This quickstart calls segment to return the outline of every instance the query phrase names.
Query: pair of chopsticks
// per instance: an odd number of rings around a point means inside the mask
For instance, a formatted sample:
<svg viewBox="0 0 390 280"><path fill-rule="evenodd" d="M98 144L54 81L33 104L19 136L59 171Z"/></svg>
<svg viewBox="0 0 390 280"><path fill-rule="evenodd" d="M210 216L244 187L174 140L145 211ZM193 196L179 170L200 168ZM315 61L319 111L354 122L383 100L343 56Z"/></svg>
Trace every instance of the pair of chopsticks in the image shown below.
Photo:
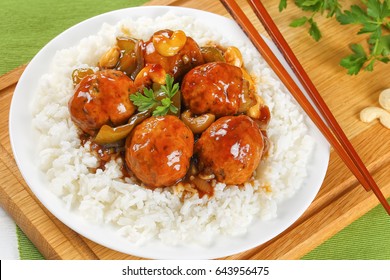
<svg viewBox="0 0 390 280"><path fill-rule="evenodd" d="M234 0L219 0L243 30L255 46L266 61L300 105L312 120L340 157L366 190L367 191L372 190L389 215L390 215L390 206L362 161L327 106L314 85L303 68L266 10L260 0L248 0L249 4L264 27L302 84L311 99L326 122L324 122L315 109L310 103L297 85L271 50L253 25L238 5Z"/></svg>

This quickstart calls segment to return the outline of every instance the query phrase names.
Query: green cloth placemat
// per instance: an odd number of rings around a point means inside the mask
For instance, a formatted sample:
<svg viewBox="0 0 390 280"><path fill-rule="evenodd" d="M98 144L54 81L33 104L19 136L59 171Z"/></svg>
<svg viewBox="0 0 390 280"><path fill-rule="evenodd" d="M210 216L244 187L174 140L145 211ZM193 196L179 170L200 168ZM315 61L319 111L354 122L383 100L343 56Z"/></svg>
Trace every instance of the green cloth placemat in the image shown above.
<svg viewBox="0 0 390 280"><path fill-rule="evenodd" d="M333 260L390 260L390 218L386 213L381 204L379 205L329 239L312 251L305 255L302 259L307 260L324 260L328 259Z"/></svg>
<svg viewBox="0 0 390 280"><path fill-rule="evenodd" d="M65 1L43 0L0 0L0 75L4 74L17 67L28 62L43 46L60 33L75 24L93 16L113 10L140 5L148 0L77 0ZM313 259L390 259L390 219L382 208L378 206L302 258L306 260ZM43 259L41 255L18 227L17 234L21 259Z"/></svg>
<svg viewBox="0 0 390 280"><path fill-rule="evenodd" d="M65 1L53 0L0 0L0 75L28 62L36 53L52 39L70 27L84 20L97 15L114 10L137 6L144 4L148 0L69 0Z"/></svg>
<svg viewBox="0 0 390 280"><path fill-rule="evenodd" d="M17 240L20 258L22 260L44 260L44 258L42 255L36 248L23 232L17 225L16 230L17 236Z"/></svg>

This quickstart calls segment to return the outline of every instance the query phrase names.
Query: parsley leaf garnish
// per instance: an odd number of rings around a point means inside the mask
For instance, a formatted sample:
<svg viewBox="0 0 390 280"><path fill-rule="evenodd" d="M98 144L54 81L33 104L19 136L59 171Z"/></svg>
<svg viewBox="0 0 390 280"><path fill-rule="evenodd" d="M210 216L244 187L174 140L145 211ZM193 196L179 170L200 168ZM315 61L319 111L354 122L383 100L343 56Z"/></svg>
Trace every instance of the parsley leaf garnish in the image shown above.
<svg viewBox="0 0 390 280"><path fill-rule="evenodd" d="M173 84L174 78L167 74L165 79L166 84L161 86L159 91L155 92L151 89L144 88L143 94L139 92L130 95L130 99L140 112L153 109L153 116L162 116L168 114L170 111L175 114L180 110L174 105L172 99L179 91L179 84L177 83ZM164 96L162 99L156 97Z"/></svg>
<svg viewBox="0 0 390 280"><path fill-rule="evenodd" d="M298 27L306 24L310 25L308 31L310 35L315 41L319 41L322 36L320 29L318 27L317 22L313 19L318 13L323 14L327 11L326 17L333 17L333 15L340 13L340 6L337 0L295 0L295 4L299 7L304 11L312 12L312 15L309 17L304 16L296 19L291 22L290 27ZM287 4L285 0L281 0L279 4L279 11L281 11L287 7Z"/></svg>
<svg viewBox="0 0 390 280"><path fill-rule="evenodd" d="M319 41L321 39L322 35L320 31L316 22L315 22L312 18L308 20L309 24L310 24L309 33L315 41Z"/></svg>
<svg viewBox="0 0 390 280"><path fill-rule="evenodd" d="M169 98L173 98L173 96L177 93L179 89L179 83L173 84L174 80L175 79L171 76L167 74L166 77L166 85L162 85L161 88L166 94Z"/></svg>
<svg viewBox="0 0 390 280"><path fill-rule="evenodd" d="M141 94L140 92L130 95L130 99L133 103L134 105L138 107L138 109L140 112L148 110L152 108L156 105L158 101L156 100L155 99L153 90L145 88L144 89L144 94Z"/></svg>
<svg viewBox="0 0 390 280"><path fill-rule="evenodd" d="M376 61L388 63L390 59L390 35L384 35L384 32L389 32L390 2L386 0L382 2L378 0L369 0L365 2L366 6L366 10L357 5L352 5L350 9L345 11L336 18L342 25L351 24L356 24L361 25L361 29L358 32L358 34L370 34L367 41L368 45L368 51L366 54L363 47L364 46L355 44L351 46L353 53L342 60L340 65L347 69L349 74L358 74L363 69L366 71L373 71L373 68Z"/></svg>
<svg viewBox="0 0 390 280"><path fill-rule="evenodd" d="M303 16L292 21L290 27L296 27L309 25L309 34L315 41L319 41L322 37L321 32L314 18L317 14L326 14L326 18L335 17L341 25L356 24L361 26L357 34L368 34L367 47L364 47L360 44L351 44L350 46L352 53L341 60L340 65L347 69L349 75L357 75L361 70L372 71L376 62L389 63L390 61L390 0L361 0L361 5L352 5L349 10L341 10L340 0L294 0L295 5L307 13L311 13L311 15ZM279 11L284 10L287 6L287 0L280 0L279 5Z"/></svg>
<svg viewBox="0 0 390 280"><path fill-rule="evenodd" d="M367 55L363 48L360 44L352 44L350 47L353 52L354 53L346 57L341 60L340 65L347 69L348 69L348 74L353 75L357 74L363 66L364 64L367 60Z"/></svg>
<svg viewBox="0 0 390 280"><path fill-rule="evenodd" d="M286 8L287 6L287 0L280 0L279 7L278 8L280 12Z"/></svg>

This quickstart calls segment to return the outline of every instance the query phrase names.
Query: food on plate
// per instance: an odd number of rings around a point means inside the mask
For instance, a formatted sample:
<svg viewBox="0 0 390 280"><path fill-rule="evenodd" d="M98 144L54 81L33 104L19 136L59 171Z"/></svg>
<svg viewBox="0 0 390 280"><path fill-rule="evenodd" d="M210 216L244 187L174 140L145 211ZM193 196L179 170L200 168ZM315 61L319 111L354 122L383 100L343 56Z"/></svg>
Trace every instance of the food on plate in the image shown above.
<svg viewBox="0 0 390 280"><path fill-rule="evenodd" d="M158 64L162 66L168 74L173 75L175 79L179 79L192 68L198 65L203 64L204 60L199 46L192 38L188 36L181 30L176 30L174 31L166 29L167 30L160 30L154 33L150 39L146 41L143 47L144 51L144 60L145 64Z"/></svg>
<svg viewBox="0 0 390 280"><path fill-rule="evenodd" d="M136 109L129 99L129 95L135 91L133 81L121 71L111 70L102 70L84 77L77 86L74 94L69 102L69 110L73 121L87 134L94 135L101 126L105 124L120 125L126 122Z"/></svg>
<svg viewBox="0 0 390 280"><path fill-rule="evenodd" d="M99 32L82 40L74 46L57 52L52 62L53 67L40 80L33 106L33 125L38 130L37 159L50 188L64 203L64 207L99 225L109 225L133 243L142 244L155 239L169 245L183 245L194 244L208 246L225 237L244 235L255 221L276 218L279 205L297 192L305 180L314 143L301 110L252 45L234 32L219 32L219 27L211 27L198 19L169 12L161 16L126 18L114 25L104 24Z"/></svg>
<svg viewBox="0 0 390 280"><path fill-rule="evenodd" d="M202 133L205 130L215 121L215 115L213 114L208 113L200 115L195 115L189 110L185 110L181 115L181 120L190 128L193 133L198 134Z"/></svg>
<svg viewBox="0 0 390 280"><path fill-rule="evenodd" d="M243 77L242 68L223 62L210 62L196 67L186 74L181 87L184 104L195 114L211 113L219 117L229 115L233 115L244 112L256 102L254 95L244 83L249 83Z"/></svg>
<svg viewBox="0 0 390 280"><path fill-rule="evenodd" d="M260 108L267 107L261 97L256 98L252 78L246 72L239 49L235 47L221 48L211 48L221 54L226 62L219 61L219 57L210 55L210 48L204 53L207 59L203 59L203 53L196 42L180 30L173 31L166 29L155 32L147 42L134 38L118 37L114 46L100 58L97 72L90 73L84 70L74 70L73 75L83 76L79 79L73 78L75 84L75 92L69 103L69 108L72 119L83 132L89 134L93 143L101 145L100 149L106 157L113 145L121 147L124 152L124 163L131 173L147 187L151 189L169 187L181 182L186 184L201 196L205 194L211 197L213 193L209 180L203 180L204 176L229 185L240 185L249 181L262 159L267 125L271 115ZM141 45L143 61L136 59L127 65L127 69L140 69L139 73L116 70L122 54L134 50ZM194 136L197 140L194 153ZM250 111L258 109L256 115Z"/></svg>
<svg viewBox="0 0 390 280"><path fill-rule="evenodd" d="M187 172L193 152L194 137L190 129L177 117L169 115L158 117L151 117L146 120L136 127L132 135L126 139L126 147L125 158L127 165L137 178L141 180L145 185L152 188L165 187L173 185L183 178Z"/></svg>
<svg viewBox="0 0 390 280"><path fill-rule="evenodd" d="M237 116L226 116L219 119L215 122L205 131L197 142L195 148L195 152L198 157L200 172L204 174L215 175L218 181L231 185L237 185L242 184L248 181L259 164L262 156L264 147L263 136L258 126L250 117L243 115Z"/></svg>

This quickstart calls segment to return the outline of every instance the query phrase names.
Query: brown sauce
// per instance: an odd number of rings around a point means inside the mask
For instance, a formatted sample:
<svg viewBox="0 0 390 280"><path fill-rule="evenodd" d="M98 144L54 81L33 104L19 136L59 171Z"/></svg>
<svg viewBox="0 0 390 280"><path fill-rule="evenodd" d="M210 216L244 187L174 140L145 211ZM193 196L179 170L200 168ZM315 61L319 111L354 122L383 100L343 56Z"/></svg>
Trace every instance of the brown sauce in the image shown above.
<svg viewBox="0 0 390 280"><path fill-rule="evenodd" d="M95 174L98 169L105 170L105 166L109 161L114 160L120 157L124 160L124 153L123 155L124 148L121 143L117 143L113 145L106 146L104 145L100 145L94 142L91 136L87 134L80 134L79 137L81 141L81 145L84 146L88 142L90 142L90 152L95 155L98 160L98 166L92 170L89 170ZM123 170L123 165L121 168L123 175L128 174L128 172Z"/></svg>
<svg viewBox="0 0 390 280"><path fill-rule="evenodd" d="M197 175L189 177L184 178L177 184L181 184L183 187L182 200L184 200L186 196L191 196L195 194L198 194L199 198L203 198L206 194L209 198L213 197L214 193L214 189L212 180L205 180L201 178Z"/></svg>

